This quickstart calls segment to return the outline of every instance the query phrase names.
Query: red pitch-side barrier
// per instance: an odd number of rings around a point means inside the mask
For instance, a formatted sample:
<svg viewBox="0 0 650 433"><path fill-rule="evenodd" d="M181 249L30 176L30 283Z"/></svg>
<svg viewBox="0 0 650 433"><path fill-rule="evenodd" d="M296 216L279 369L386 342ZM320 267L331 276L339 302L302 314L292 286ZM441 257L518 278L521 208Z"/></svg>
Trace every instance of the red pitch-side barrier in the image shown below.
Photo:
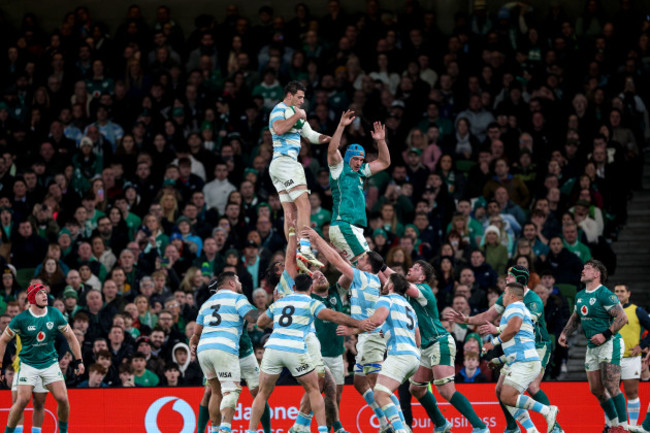
<svg viewBox="0 0 650 433"><path fill-rule="evenodd" d="M135 388L123 389L69 390L71 413L69 433L195 433L198 407L203 392L203 388ZM603 413L596 400L589 392L587 382L552 382L542 384L552 403L560 407L559 422L568 433L581 432L598 433L603 428ZM346 386L342 398L341 420L345 428L351 433L373 433L377 431L378 423L371 409L351 386ZM480 418L496 433L503 431L505 423L494 393L494 384L457 385L458 390L467 396ZM276 388L269 401L272 411L272 427L274 433L286 433L297 417L299 400L303 393L302 388L294 386L282 386ZM247 429L252 398L245 389L240 397L232 427L232 433L242 433ZM454 425L453 433L467 433L472 430L464 418L435 392L441 411ZM413 431L417 433L433 431L433 426L422 407L414 399L412 406L414 422ZM57 433L56 420L56 403L48 396L43 433ZM11 402L10 391L1 391L0 396L0 431L5 426ZM650 384L642 382L640 392L642 403L641 421L644 417L650 392ZM25 415L25 432L31 431L31 409L27 408ZM537 414L532 414L533 420L539 428L545 431L545 421Z"/></svg>

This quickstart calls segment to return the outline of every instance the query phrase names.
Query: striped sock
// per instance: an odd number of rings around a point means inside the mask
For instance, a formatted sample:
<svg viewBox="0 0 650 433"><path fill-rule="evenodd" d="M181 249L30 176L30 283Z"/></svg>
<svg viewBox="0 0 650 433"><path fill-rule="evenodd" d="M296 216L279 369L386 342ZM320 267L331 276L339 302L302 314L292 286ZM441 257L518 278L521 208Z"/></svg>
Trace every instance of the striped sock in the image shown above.
<svg viewBox="0 0 650 433"><path fill-rule="evenodd" d="M535 429L535 426L530 418L529 414L528 414L527 410L521 409L514 407L506 405L507 410L511 413L512 417L522 425L527 431Z"/></svg>
<svg viewBox="0 0 650 433"><path fill-rule="evenodd" d="M310 250L311 248L311 244L309 239L300 239L299 243L301 252L308 252L305 250Z"/></svg>
<svg viewBox="0 0 650 433"><path fill-rule="evenodd" d="M517 398L516 407L521 409L528 410L532 410L541 414L545 416L549 413L550 409L549 407L542 404L525 395L519 395Z"/></svg>
<svg viewBox="0 0 650 433"><path fill-rule="evenodd" d="M224 432L230 433L231 431L231 423L228 423L222 422L220 427L218 428L221 430L226 431Z"/></svg>
<svg viewBox="0 0 650 433"><path fill-rule="evenodd" d="M33 425L32 429L32 433L41 433L42 429L39 427L34 427Z"/></svg>
<svg viewBox="0 0 650 433"><path fill-rule="evenodd" d="M327 426L319 426L318 428L318 432L321 433L328 433L328 429L329 430Z"/></svg>
<svg viewBox="0 0 650 433"><path fill-rule="evenodd" d="M395 430L398 431L404 430L404 425L400 418L399 412L397 408L392 402L382 407L383 411Z"/></svg>
<svg viewBox="0 0 650 433"><path fill-rule="evenodd" d="M377 404L374 400L374 394L372 390L368 389L363 395L363 397L366 402L371 408L374 412L379 421L382 428L388 424L386 418L386 416L382 410Z"/></svg>
<svg viewBox="0 0 650 433"><path fill-rule="evenodd" d="M637 397L636 399L628 400L627 403L627 408L629 420L629 425L633 425L633 426L638 424L638 420L640 415L641 405L640 399Z"/></svg>
<svg viewBox="0 0 650 433"><path fill-rule="evenodd" d="M400 419L403 424L406 425L405 417L404 417L399 400L395 394L391 394L391 399L396 408L397 408Z"/></svg>
<svg viewBox="0 0 650 433"><path fill-rule="evenodd" d="M220 426L213 426L215 425L211 426L210 431L212 433L218 433L220 429Z"/></svg>
<svg viewBox="0 0 650 433"><path fill-rule="evenodd" d="M306 414L299 412L294 425L296 431L303 432L309 432L313 414Z"/></svg>
<svg viewBox="0 0 650 433"><path fill-rule="evenodd" d="M23 425L17 425L15 428L14 433L23 433Z"/></svg>

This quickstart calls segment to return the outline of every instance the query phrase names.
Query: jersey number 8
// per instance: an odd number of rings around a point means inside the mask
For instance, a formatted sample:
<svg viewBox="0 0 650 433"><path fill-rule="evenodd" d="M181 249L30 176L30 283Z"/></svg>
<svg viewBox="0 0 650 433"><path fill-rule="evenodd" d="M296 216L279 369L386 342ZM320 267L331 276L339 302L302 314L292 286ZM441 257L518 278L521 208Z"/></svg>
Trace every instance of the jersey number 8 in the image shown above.
<svg viewBox="0 0 650 433"><path fill-rule="evenodd" d="M295 307L293 306L287 306L282 309L282 313L280 317L278 322L280 326L286 327L290 326L293 322L293 318L292 316L295 311Z"/></svg>

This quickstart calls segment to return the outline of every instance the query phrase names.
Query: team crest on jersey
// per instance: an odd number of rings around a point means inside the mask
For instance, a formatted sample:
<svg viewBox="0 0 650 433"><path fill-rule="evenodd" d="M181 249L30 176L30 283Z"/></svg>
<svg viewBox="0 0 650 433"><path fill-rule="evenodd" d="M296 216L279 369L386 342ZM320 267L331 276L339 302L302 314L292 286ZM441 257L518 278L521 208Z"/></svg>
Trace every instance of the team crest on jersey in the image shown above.
<svg viewBox="0 0 650 433"><path fill-rule="evenodd" d="M331 299L330 297L330 302L332 305L336 305L337 303L337 302L336 298L332 297Z"/></svg>
<svg viewBox="0 0 650 433"><path fill-rule="evenodd" d="M610 295L610 301L614 303L618 302L618 299L616 295Z"/></svg>
<svg viewBox="0 0 650 433"><path fill-rule="evenodd" d="M590 298L589 303L590 305L594 305L596 301L596 299L594 298Z"/></svg>
<svg viewBox="0 0 650 433"><path fill-rule="evenodd" d="M46 336L44 332L42 331L40 331L37 335L37 341L40 342L44 341Z"/></svg>
<svg viewBox="0 0 650 433"><path fill-rule="evenodd" d="M586 305L583 305L580 310L583 315L587 315L588 311L588 309Z"/></svg>
<svg viewBox="0 0 650 433"><path fill-rule="evenodd" d="M52 330L54 325L54 323L52 322L48 322L47 321L46 326L49 330Z"/></svg>

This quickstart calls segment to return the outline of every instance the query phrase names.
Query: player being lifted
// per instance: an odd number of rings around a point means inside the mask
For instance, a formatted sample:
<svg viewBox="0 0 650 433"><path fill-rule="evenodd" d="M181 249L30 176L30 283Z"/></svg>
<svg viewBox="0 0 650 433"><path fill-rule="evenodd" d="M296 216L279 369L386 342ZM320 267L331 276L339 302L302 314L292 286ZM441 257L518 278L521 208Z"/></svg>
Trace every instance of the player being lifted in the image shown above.
<svg viewBox="0 0 650 433"><path fill-rule="evenodd" d="M306 112L299 107L304 103L306 87L299 81L290 81L285 88L285 99L274 107L270 115L269 125L272 135L274 153L269 168L270 177L279 195L285 217L285 235L288 239L289 221L297 221L298 227L307 226L310 222L310 205L304 168L297 159L301 146L301 136L313 143L327 144L332 138L313 131L306 120ZM308 239L301 239L297 259L321 267L324 265L316 259L311 250L311 245Z"/></svg>
<svg viewBox="0 0 650 433"><path fill-rule="evenodd" d="M539 375L542 369L539 355L535 347L535 335L534 324L530 312L523 302L524 294L524 286L516 282L508 283L502 297L502 301L505 308L500 320L500 326L494 330L500 335L485 344L483 349L484 353L496 346L502 345L508 368L508 372L499 391L499 399L506 407L513 417L526 429L526 433L539 433L529 416L528 410L533 410L543 415L547 422L547 433L551 432L554 428L558 410L557 406L548 406L538 402L523 394L529 386Z"/></svg>
<svg viewBox="0 0 650 433"><path fill-rule="evenodd" d="M58 430L62 433L67 433L68 429L69 410L70 410L64 377L59 367L57 352L54 345L57 333L61 332L66 339L74 357L72 364L77 375L83 374L84 370L80 346L76 337L60 311L52 307L48 307L48 296L45 286L38 284L31 284L27 291L27 297L30 307L13 318L0 338L0 360L3 359L7 344L17 335L21 336L22 348L20 354L20 368L18 380L18 393L17 398L10 411L5 433L13 433L21 414L29 402L38 377L42 380L43 386L49 390L57 403Z"/></svg>
<svg viewBox="0 0 650 433"><path fill-rule="evenodd" d="M238 276L233 272L224 272L210 284L210 288L217 291L201 306L197 317L195 330L190 342L191 353L196 356L211 389L211 394L208 405L209 413L213 431L221 431L225 433L230 432L232 420L241 389L241 370L239 360L239 344L243 329L244 321L255 322L261 313L253 307L242 293L242 287Z"/></svg>
<svg viewBox="0 0 650 433"><path fill-rule="evenodd" d="M406 276L409 286L406 291L407 299L417 315L422 342L421 350L422 354L418 370L410 380L411 384L409 389L412 395L420 402L435 425L434 433L445 433L451 431L453 425L444 418L436 404L435 397L429 390L428 386L432 380L441 395L455 407L472 425L474 433L489 433L489 429L483 421L478 417L467 398L456 390L454 382L456 346L454 339L440 322L436 297L428 283L433 278L434 272L433 266L425 261L419 260L408 271ZM388 267L384 274L390 275L394 272Z"/></svg>
<svg viewBox="0 0 650 433"><path fill-rule="evenodd" d="M358 144L350 144L347 148L343 159L339 150L341 139L346 127L350 125L355 119L354 112L349 110L343 113L338 126L329 144L327 158L330 171L329 179L331 188L333 203L331 224L329 234L331 243L342 253L344 258L354 263L359 256L369 250L363 231L367 224L367 218L365 210L364 180L379 172L387 169L390 165L390 155L385 138L386 133L385 126L378 122L373 123L374 129L371 134L377 144L378 152L378 159L369 163L364 163L365 153L364 148Z"/></svg>
<svg viewBox="0 0 650 433"><path fill-rule="evenodd" d="M291 282L294 288L294 293L277 300L259 318L256 325L260 328L265 328L273 324L273 330L265 346L265 351L261 365L260 382L260 389L253 403L248 433L255 433L266 402L269 398L283 368L286 367L289 371L303 386L308 395L318 426L319 433L327 433L324 404L321 394L317 374L306 347L305 340L315 317L337 323L366 330L374 329L370 321L361 322L341 313L329 310L321 303L309 296L313 278L305 274L300 274Z"/></svg>
<svg viewBox="0 0 650 433"><path fill-rule="evenodd" d="M376 252L372 251L359 255L355 268L341 257L337 251L322 238L312 228L305 228L302 233L303 237L309 237L316 247L337 270L342 273L338 283L343 289L350 290L351 313L353 318L360 320L368 319L375 312L375 305L380 296L381 288L381 282L378 274L386 269L383 258ZM356 363L354 370L354 386L374 412L380 424L380 431L390 431L390 426L384 413L375 400L373 391L379 374L386 350L386 341L381 335L378 328L373 331L363 334L358 337ZM399 409L399 400L393 395L393 402Z"/></svg>
<svg viewBox="0 0 650 433"><path fill-rule="evenodd" d="M590 390L598 400L611 424L610 433L619 433L627 430L627 415L625 398L620 389L621 369L621 362L625 349L623 340L618 332L628 321L625 311L616 295L602 284L607 281L607 269L599 260L590 260L585 263L581 276L581 282L585 284L585 289L577 293L574 311L557 342L564 347L568 347L567 339L581 324L588 342L585 363Z"/></svg>
<svg viewBox="0 0 650 433"><path fill-rule="evenodd" d="M527 287L529 276L527 267L516 265L508 269L506 277L506 283L518 282L524 286L524 296L523 301L530 312L535 326L535 346L541 361L542 370L536 379L529 384L527 391L535 400L547 406L551 405L549 399L540 387L544 374L544 370L550 358L551 346L551 341L548 335L544 315L544 306L538 295ZM463 324L479 325L485 333L495 333L496 326L490 324L505 311L505 305L503 301L503 296L500 296L492 307L487 311L471 317L466 317L462 314L452 310L448 319ZM520 431L514 419L502 403L501 405L507 424L504 433L515 433ZM495 391L499 395L509 367L505 365L499 378ZM506 360L502 357L491 361L492 365L504 365ZM563 431L559 424L555 424L554 433L559 433Z"/></svg>

